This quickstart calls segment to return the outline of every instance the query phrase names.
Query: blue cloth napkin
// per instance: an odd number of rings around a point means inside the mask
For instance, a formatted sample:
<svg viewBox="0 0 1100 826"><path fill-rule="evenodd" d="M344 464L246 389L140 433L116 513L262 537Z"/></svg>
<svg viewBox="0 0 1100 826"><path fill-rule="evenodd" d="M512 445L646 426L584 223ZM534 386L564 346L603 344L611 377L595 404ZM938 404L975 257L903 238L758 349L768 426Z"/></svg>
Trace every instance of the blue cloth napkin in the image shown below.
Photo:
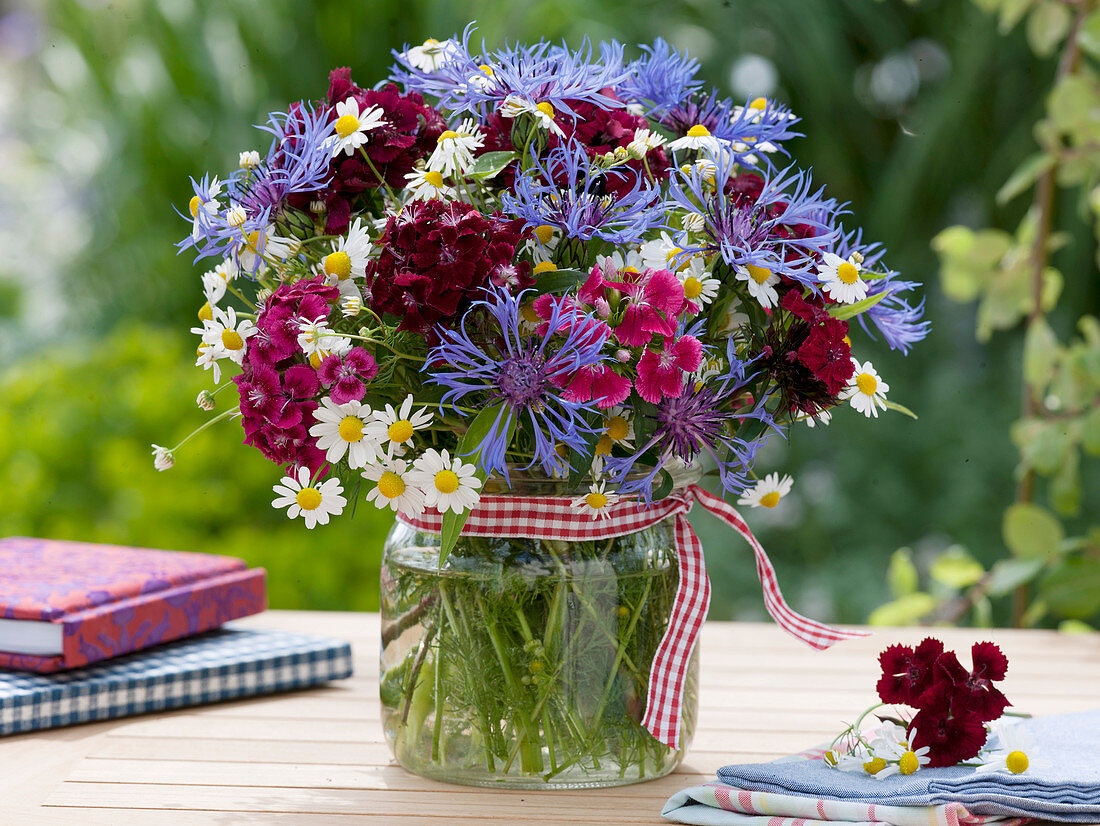
<svg viewBox="0 0 1100 826"><path fill-rule="evenodd" d="M866 775L839 771L823 764L821 760L733 765L718 769L719 780L741 789L896 806L926 806L960 802L974 814L1031 817L1058 821L1090 823L1100 822L1100 710L1028 719L1018 723L1034 739L1034 754L1047 764L1019 775L1003 772L976 773L972 767L925 768L909 776L897 775L881 780Z"/></svg>

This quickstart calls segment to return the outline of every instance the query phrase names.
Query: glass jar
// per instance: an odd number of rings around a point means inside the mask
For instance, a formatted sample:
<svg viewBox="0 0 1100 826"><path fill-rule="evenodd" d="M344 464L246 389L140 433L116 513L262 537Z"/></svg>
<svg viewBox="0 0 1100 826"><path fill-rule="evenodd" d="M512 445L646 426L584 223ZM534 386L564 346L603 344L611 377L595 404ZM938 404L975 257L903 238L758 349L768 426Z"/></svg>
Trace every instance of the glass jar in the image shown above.
<svg viewBox="0 0 1100 826"><path fill-rule="evenodd" d="M461 536L440 569L440 537L396 522L387 539L382 564L381 704L385 737L400 764L413 773L453 783L508 788L579 788L628 784L669 774L681 762L694 730L697 707L698 653L692 654L682 703L680 749L661 744L640 723L645 707L650 666L669 620L679 580L671 517L644 530L604 540L574 541ZM558 481L512 479L511 495L577 495ZM497 490L490 479L484 494Z"/></svg>

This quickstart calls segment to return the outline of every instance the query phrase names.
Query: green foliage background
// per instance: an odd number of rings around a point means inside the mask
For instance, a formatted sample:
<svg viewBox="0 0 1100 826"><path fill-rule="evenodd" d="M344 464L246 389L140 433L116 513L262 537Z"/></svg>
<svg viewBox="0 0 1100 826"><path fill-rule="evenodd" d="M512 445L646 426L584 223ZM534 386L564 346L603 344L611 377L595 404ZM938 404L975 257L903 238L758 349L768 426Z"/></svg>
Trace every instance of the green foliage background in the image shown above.
<svg viewBox="0 0 1100 826"><path fill-rule="evenodd" d="M304 2L297 0L50 0L0 5L0 14L33 32L34 49L0 51L14 94L0 112L0 139L17 148L15 186L0 196L0 216L21 216L28 254L0 264L0 473L6 491L0 531L234 553L269 567L271 603L275 607L370 608L377 604L377 557L389 519L370 508L312 534L269 508L275 470L240 442L236 424L219 424L190 443L167 474L152 471L148 443L172 444L203 420L193 401L206 380L192 364L193 343L186 332L201 301L197 270L171 246L186 229L171 208L188 200L187 176L232 169L238 151L264 145L250 126L291 99L323 95L329 68L348 64L363 85L384 76L390 47L452 33L476 16L488 44L539 37L647 42L660 34L699 56L707 79L725 89L738 55L759 54L778 71L777 95L792 105L807 136L790 144L796 159L853 209L853 220L889 247L891 266L926 284L934 334L908 358L857 338L857 354L871 358L891 387L891 397L921 414L917 423L896 415L869 421L845 411L826 429L800 429L762 454L760 468L792 471L797 491L777 511L750 515L794 604L819 617L860 622L887 597L885 570L892 551L906 543L927 559L958 542L986 564L1004 554L1000 513L1013 496L1015 455L1007 430L1018 414L1020 333L996 334L988 347L974 342L973 308L950 303L941 296L930 238L948 224L1013 227L1026 205L993 206L993 194L1034 145L1030 126L1039 116L1054 63L1035 58L1019 33L1004 38L980 8L965 0L933 0L913 6L893 0L693 0L551 0ZM763 616L750 551L703 516L696 520L706 546L715 593L712 618ZM1059 217L1071 240L1055 257L1067 280L1063 305L1095 313L1098 302L1091 234L1068 213ZM66 311L52 326L43 323L35 299L49 289ZM1100 504L1088 477L1083 513Z"/></svg>

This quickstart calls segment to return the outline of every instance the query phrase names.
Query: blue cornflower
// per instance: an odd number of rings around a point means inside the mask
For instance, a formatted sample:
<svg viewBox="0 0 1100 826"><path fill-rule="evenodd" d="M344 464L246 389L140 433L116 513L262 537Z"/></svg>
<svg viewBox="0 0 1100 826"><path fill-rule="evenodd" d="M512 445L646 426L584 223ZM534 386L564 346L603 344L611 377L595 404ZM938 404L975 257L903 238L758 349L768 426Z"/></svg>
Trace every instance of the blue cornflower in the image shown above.
<svg viewBox="0 0 1100 826"><path fill-rule="evenodd" d="M743 166L760 167L762 157L770 165L765 153L783 150L781 142L797 135L790 127L797 121L786 107L764 100L753 101L744 106L735 106L731 98L720 98L716 89L706 94L699 92L673 106L660 117L660 122L682 137L670 145L675 151L678 143L693 146L710 146L712 153L719 147L735 161Z"/></svg>
<svg viewBox="0 0 1100 826"><path fill-rule="evenodd" d="M889 293L886 297L857 317L863 329L869 336L874 337L866 322L869 317L892 349L898 349L907 354L912 345L926 337L930 330L930 321L922 320L925 303L923 298L915 307L899 294L912 291L923 285L919 282L898 279L898 273L882 265L882 258L886 250L880 243L873 243L863 247L862 242L862 229L846 232L839 228L835 253L846 259L854 252L859 251L863 257L863 267L865 271L884 274L880 277L868 280L867 297L871 297L884 292Z"/></svg>
<svg viewBox="0 0 1100 826"><path fill-rule="evenodd" d="M627 102L635 102L642 105L647 115L662 115L688 98L701 86L701 82L694 78L700 67L698 60L675 50L663 38L657 38L652 45L641 45L644 56L628 64L626 68L628 75L616 89L619 96Z"/></svg>
<svg viewBox="0 0 1100 826"><path fill-rule="evenodd" d="M766 408L767 397L759 399L751 409L737 410L745 398L744 388L755 376L747 372L752 363L739 360L732 337L727 344L728 371L720 376L709 379L695 390L690 385L680 397L661 400L652 413L640 413L653 419L654 425L650 439L639 446L633 456L607 459L605 465L623 494L637 493L646 501L652 501L653 484L661 468L673 459L691 463L707 454L715 464L724 490L731 493L743 491L758 450L766 441L769 431L783 433ZM730 433L730 424L756 420L764 424L760 435L750 440ZM630 479L630 475L645 453L658 455L658 463L642 477Z"/></svg>
<svg viewBox="0 0 1100 826"><path fill-rule="evenodd" d="M593 166L583 146L572 140L567 144L551 150L543 161L534 160L532 167L516 179L513 191L502 193L501 202L504 211L524 220L527 227L550 225L560 228L567 237L587 241L597 237L618 245L639 242L650 229L665 227L665 212L659 188L637 177L632 190L618 197L608 196L603 186L602 176L622 174L613 169L604 171Z"/></svg>
<svg viewBox="0 0 1100 826"><path fill-rule="evenodd" d="M542 335L529 336L520 332L520 310L523 294L512 296L505 289L489 288L489 300L476 302L464 318L459 331L439 329L441 343L430 352L424 364L432 369L427 380L447 387L441 403L452 403L476 393L479 406L487 394L490 404L500 404L500 413L479 448L481 467L488 473L498 472L508 478L506 459L509 430L526 416L535 442L534 457L528 468L538 462L546 474L552 474L561 462L556 450L560 443L579 451L594 432L582 416L592 406L563 400L561 388L576 370L602 364L601 349L608 335L606 327L560 302L552 302L552 311ZM476 344L466 330L467 319L484 307L500 327L499 336L495 332Z"/></svg>
<svg viewBox="0 0 1100 826"><path fill-rule="evenodd" d="M753 266L799 281L817 291L814 256L830 249L836 238L833 221L841 209L835 200L823 198L823 188L813 191L810 175L791 167L772 174L763 174L762 189L755 199L738 194L727 194L725 186L736 163L731 156L720 152L708 158L709 163L690 167L671 179L670 194L672 203L690 212L702 214L705 224L702 243L683 246L682 258L699 253L707 255L718 254L731 268Z"/></svg>

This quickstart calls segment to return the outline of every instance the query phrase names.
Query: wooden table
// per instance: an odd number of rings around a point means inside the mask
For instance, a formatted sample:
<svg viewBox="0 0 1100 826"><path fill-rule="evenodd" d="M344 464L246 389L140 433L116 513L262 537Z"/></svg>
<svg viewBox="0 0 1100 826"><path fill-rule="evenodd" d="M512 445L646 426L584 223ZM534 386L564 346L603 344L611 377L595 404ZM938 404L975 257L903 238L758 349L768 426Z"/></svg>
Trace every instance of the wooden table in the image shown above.
<svg viewBox="0 0 1100 826"><path fill-rule="evenodd" d="M918 642L927 632L919 629L878 629L874 637L840 644L829 652L812 652L770 624L708 623L703 633L701 708L696 741L683 766L670 777L633 786L574 792L500 791L445 785L408 774L392 761L378 721L378 616L369 614L270 611L241 625L320 633L351 640L356 656L356 676L324 688L0 739L0 823L118 824L390 824L412 826L492 822L546 826L583 823L666 823L658 814L666 798L676 790L710 780L721 764L773 758L827 739L838 731L839 723L872 704L877 652L893 641ZM1001 644L1012 662L1004 690L1018 709L1041 715L1100 707L1100 634L1070 636L1052 632L937 629L935 633L965 656L972 641L991 639Z"/></svg>

